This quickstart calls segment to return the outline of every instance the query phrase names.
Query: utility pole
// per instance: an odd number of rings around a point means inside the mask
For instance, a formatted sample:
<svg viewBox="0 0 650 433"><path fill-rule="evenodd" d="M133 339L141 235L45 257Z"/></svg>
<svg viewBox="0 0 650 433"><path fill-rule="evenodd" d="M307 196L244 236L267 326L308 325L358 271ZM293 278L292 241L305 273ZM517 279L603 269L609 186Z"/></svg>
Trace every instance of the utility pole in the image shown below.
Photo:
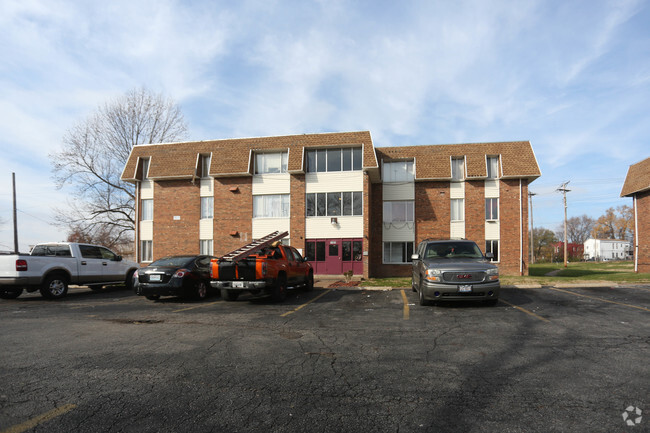
<svg viewBox="0 0 650 433"><path fill-rule="evenodd" d="M534 233L533 212L532 197L538 194L529 191L528 196L529 194L530 208L531 223L530 238L530 264L534 264L534 243L533 245L534 238L533 231Z"/></svg>
<svg viewBox="0 0 650 433"><path fill-rule="evenodd" d="M13 198L13 217L14 239L14 253L18 255L19 249L18 245L17 222L16 199L16 191L15 174L13 171L12 174Z"/></svg>
<svg viewBox="0 0 650 433"><path fill-rule="evenodd" d="M557 191L558 191L563 193L564 211L564 267L567 268L567 206L566 193L571 191L567 187L569 181L561 184Z"/></svg>

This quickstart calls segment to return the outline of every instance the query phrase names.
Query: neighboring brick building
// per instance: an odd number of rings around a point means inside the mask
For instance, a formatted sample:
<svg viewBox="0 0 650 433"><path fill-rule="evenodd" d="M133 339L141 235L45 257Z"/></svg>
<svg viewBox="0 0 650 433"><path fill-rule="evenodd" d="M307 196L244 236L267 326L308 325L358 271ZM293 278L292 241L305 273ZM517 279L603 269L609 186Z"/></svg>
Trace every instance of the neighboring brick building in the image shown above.
<svg viewBox="0 0 650 433"><path fill-rule="evenodd" d="M650 157L642 161L630 166L621 193L621 197L633 197L634 219L634 231L635 235L633 247L633 253L635 264L635 272L650 273Z"/></svg>
<svg viewBox="0 0 650 433"><path fill-rule="evenodd" d="M420 240L431 238L466 238L476 241L482 249L493 252L503 274L527 274L526 252L528 248L528 184L541 175L530 142L511 142L374 148L369 131L364 131L145 145L133 147L121 179L136 183L136 255L142 263L165 255L202 252L220 255L275 230L289 231L288 241L310 259L317 274L339 275L348 270L365 277L410 275L410 256Z"/></svg>
<svg viewBox="0 0 650 433"><path fill-rule="evenodd" d="M567 245L567 253L568 259L573 261L578 260L584 260L584 244L568 243ZM553 259L559 261L563 261L564 257L564 242L558 242L551 244L553 248Z"/></svg>

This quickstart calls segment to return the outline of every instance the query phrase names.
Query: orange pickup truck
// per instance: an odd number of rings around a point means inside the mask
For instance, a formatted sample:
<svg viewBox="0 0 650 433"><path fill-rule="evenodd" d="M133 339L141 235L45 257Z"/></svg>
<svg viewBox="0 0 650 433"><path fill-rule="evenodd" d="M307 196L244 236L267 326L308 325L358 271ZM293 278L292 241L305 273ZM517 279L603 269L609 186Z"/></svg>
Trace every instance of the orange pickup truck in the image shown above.
<svg viewBox="0 0 650 433"><path fill-rule="evenodd" d="M211 287L221 290L221 295L224 300L233 301L237 299L242 292L247 291L256 296L271 296L274 301L281 301L285 299L288 289L301 288L308 290L313 290L313 270L311 266L294 247L279 244L279 240L287 234L275 232L259 240L247 245L211 262Z"/></svg>

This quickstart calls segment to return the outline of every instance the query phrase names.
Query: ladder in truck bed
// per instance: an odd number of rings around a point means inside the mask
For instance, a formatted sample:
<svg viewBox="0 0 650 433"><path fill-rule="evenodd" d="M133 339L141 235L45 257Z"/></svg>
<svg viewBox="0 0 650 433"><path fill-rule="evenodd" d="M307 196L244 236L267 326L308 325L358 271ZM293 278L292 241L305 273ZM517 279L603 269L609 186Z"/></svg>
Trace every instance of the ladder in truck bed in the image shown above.
<svg viewBox="0 0 650 433"><path fill-rule="evenodd" d="M287 236L288 232L275 231L275 232L269 234L222 256L218 261L229 261L233 262L253 254L266 246Z"/></svg>

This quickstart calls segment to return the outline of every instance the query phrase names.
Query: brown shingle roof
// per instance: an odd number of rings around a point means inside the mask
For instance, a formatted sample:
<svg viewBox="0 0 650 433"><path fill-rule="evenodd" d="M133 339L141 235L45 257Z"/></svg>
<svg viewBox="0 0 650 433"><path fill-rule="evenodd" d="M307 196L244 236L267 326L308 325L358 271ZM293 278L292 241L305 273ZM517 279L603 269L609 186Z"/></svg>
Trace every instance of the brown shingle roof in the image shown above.
<svg viewBox="0 0 650 433"><path fill-rule="evenodd" d="M363 146L364 152L363 168L377 168L377 162L370 133L369 131L330 133L235 139L214 140L208 141L141 145L133 147L122 174L123 181L137 181L136 171L138 158L150 158L149 179L192 178L196 173L198 154L212 154L209 174L214 177L252 174L249 166L251 151L262 150L288 150L288 172L303 172L303 148L308 147L349 146Z"/></svg>
<svg viewBox="0 0 650 433"><path fill-rule="evenodd" d="M539 167L530 142L526 141L519 141L515 142L475 143L447 145L434 145L376 148L379 160L410 159L415 159L415 180L434 179L451 179L451 158L465 158L467 178L485 178L487 174L486 156L500 156L500 176L504 178L522 178L535 179L541 175Z"/></svg>
<svg viewBox="0 0 650 433"><path fill-rule="evenodd" d="M630 166L621 192L621 197L634 195L636 193L650 190L650 157L642 161Z"/></svg>

